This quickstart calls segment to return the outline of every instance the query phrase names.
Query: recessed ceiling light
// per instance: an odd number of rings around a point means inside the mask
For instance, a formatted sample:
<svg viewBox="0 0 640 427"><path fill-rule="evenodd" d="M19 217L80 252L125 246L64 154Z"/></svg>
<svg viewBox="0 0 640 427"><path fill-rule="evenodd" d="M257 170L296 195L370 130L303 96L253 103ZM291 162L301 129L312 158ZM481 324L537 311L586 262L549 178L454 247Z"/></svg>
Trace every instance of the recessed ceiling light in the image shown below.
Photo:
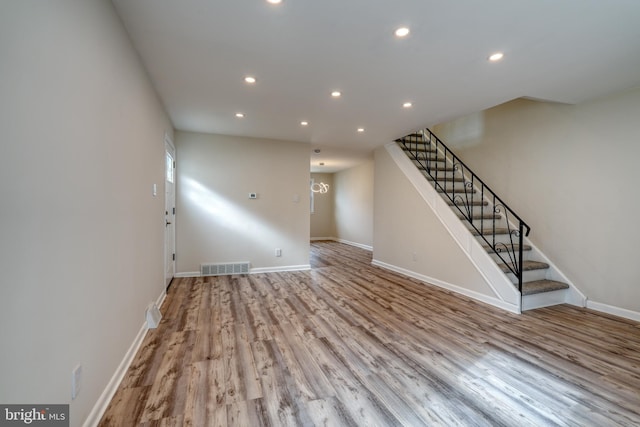
<svg viewBox="0 0 640 427"><path fill-rule="evenodd" d="M505 55L501 52L496 52L488 57L489 60L493 62L495 62L501 60L504 56Z"/></svg>
<svg viewBox="0 0 640 427"><path fill-rule="evenodd" d="M331 94L332 97L337 98L341 96L341 92L339 91L333 91Z"/></svg>
<svg viewBox="0 0 640 427"><path fill-rule="evenodd" d="M256 78L251 76L246 76L244 79L245 82L251 84L256 83Z"/></svg>
<svg viewBox="0 0 640 427"><path fill-rule="evenodd" d="M410 102L405 102L404 104L403 102L403 106L404 108L408 108L412 107L412 103Z"/></svg>
<svg viewBox="0 0 640 427"><path fill-rule="evenodd" d="M301 120L300 125L305 126L307 126L309 123L306 121L302 121Z"/></svg>
<svg viewBox="0 0 640 427"><path fill-rule="evenodd" d="M360 133L364 132L364 128L359 128L358 127L357 132L361 132Z"/></svg>
<svg viewBox="0 0 640 427"><path fill-rule="evenodd" d="M396 29L394 33L397 37L406 37L410 32L409 28L405 27L401 27L397 29Z"/></svg>
<svg viewBox="0 0 640 427"><path fill-rule="evenodd" d="M273 4L279 4L283 1L281 0L267 0L268 3Z"/></svg>
<svg viewBox="0 0 640 427"><path fill-rule="evenodd" d="M234 115L238 118L242 118L245 117L244 113L239 112Z"/></svg>

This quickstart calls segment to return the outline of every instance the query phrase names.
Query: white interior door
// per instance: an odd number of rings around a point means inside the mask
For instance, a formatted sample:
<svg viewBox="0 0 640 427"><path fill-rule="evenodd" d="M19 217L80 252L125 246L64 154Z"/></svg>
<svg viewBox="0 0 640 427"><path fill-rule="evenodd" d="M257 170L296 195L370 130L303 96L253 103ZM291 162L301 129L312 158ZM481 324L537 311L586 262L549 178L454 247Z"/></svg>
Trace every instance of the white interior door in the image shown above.
<svg viewBox="0 0 640 427"><path fill-rule="evenodd" d="M168 287L175 274L175 165L175 149L168 135L165 139L165 285Z"/></svg>

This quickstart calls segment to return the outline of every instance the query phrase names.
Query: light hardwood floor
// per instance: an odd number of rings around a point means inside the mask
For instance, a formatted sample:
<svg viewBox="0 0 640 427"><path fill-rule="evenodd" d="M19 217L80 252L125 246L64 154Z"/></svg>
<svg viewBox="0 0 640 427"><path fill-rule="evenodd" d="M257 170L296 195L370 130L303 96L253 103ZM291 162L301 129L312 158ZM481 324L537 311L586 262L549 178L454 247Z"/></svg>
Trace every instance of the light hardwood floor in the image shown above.
<svg viewBox="0 0 640 427"><path fill-rule="evenodd" d="M175 280L162 309L164 315L159 328L150 331L99 425L103 426L398 426L635 426L640 425L640 326L634 322L566 305L514 315L370 265L372 253L335 242L312 243L311 271L182 279Z"/></svg>

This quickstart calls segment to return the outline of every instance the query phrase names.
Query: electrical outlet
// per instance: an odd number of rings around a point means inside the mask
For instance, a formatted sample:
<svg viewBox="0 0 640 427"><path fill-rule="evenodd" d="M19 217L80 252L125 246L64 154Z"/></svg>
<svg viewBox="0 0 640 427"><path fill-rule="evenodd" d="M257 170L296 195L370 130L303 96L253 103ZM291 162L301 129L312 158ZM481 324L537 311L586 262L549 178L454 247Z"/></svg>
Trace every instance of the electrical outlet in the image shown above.
<svg viewBox="0 0 640 427"><path fill-rule="evenodd" d="M280 248L276 248L275 251L275 256L277 257L281 257L282 255L282 250Z"/></svg>
<svg viewBox="0 0 640 427"><path fill-rule="evenodd" d="M72 389L71 394L72 400L76 398L81 388L82 376L82 365L77 365L72 372Z"/></svg>
<svg viewBox="0 0 640 427"><path fill-rule="evenodd" d="M418 253L414 252L412 254L412 259L413 261L417 261L417 254Z"/></svg>

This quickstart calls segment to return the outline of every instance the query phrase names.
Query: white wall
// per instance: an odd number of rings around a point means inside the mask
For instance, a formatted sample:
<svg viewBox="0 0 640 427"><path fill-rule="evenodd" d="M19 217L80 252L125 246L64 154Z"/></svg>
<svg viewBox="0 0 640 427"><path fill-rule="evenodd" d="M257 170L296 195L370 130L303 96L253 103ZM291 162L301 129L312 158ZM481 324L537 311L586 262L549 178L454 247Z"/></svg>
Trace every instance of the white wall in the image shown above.
<svg viewBox="0 0 640 427"><path fill-rule="evenodd" d="M384 147L375 150L375 163L374 262L386 264L416 277L432 278L434 284L441 284L476 297L497 300L496 295L409 180L394 162Z"/></svg>
<svg viewBox="0 0 640 427"><path fill-rule="evenodd" d="M334 238L337 236L335 222L334 199L336 190L334 184L334 174L330 173L312 173L310 178L314 179L316 184L323 183L329 185L329 191L326 193L317 192L313 194L314 202L314 212L312 212L310 218L311 222L310 233L311 239Z"/></svg>
<svg viewBox="0 0 640 427"><path fill-rule="evenodd" d="M357 166L334 174L334 198L335 220L338 239L368 247L373 246L373 221L374 199L374 161L372 159Z"/></svg>
<svg viewBox="0 0 640 427"><path fill-rule="evenodd" d="M531 226L530 240L544 252L592 302L640 312L640 265L637 254L640 230L637 226L637 213L640 209L637 170L640 153L640 88L575 106L547 103L521 99L435 127L434 132L446 143Z"/></svg>
<svg viewBox="0 0 640 427"><path fill-rule="evenodd" d="M46 1L22 0L0 2L0 128L2 132L2 166L0 170L0 258L2 276L0 288L0 403L71 403L71 425L80 426L98 399L143 324L146 304L157 299L164 291L163 268L163 134L173 130L109 1ZM71 401L71 371L79 363L83 368L82 390L76 400ZM152 197L152 184L157 183L159 196Z"/></svg>
<svg viewBox="0 0 640 427"><path fill-rule="evenodd" d="M294 142L183 132L176 132L177 163L177 271L184 274L199 272L201 263L250 261L252 269L279 269L309 266L310 212L309 185L310 178L308 145ZM276 247L282 249L282 257L274 257ZM259 198L252 200L248 197L251 192L257 193Z"/></svg>

